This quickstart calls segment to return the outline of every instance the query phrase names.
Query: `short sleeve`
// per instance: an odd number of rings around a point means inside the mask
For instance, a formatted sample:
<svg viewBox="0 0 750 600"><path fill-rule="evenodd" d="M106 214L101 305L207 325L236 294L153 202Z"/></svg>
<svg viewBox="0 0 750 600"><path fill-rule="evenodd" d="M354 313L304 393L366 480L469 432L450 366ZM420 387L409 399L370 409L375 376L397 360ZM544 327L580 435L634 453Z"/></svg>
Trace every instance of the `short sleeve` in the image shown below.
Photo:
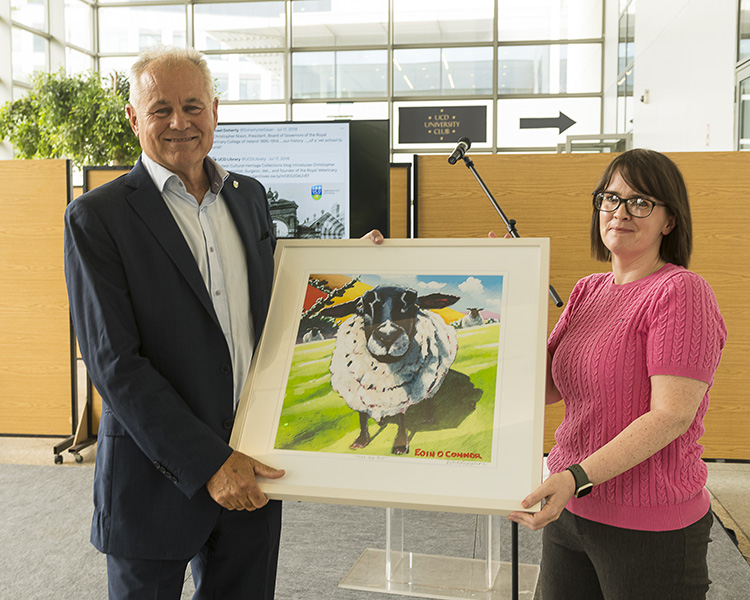
<svg viewBox="0 0 750 600"><path fill-rule="evenodd" d="M649 375L671 375L687 377L704 381L711 386L726 339L727 331L714 294L707 282L695 273L682 271L669 278L660 289L650 311L647 338L647 366Z"/></svg>
<svg viewBox="0 0 750 600"><path fill-rule="evenodd" d="M569 325L571 317L575 314L579 301L582 296L588 277L578 281L574 287L571 293L567 303L560 317L548 339L547 345L547 349L551 356L554 356L555 352Z"/></svg>

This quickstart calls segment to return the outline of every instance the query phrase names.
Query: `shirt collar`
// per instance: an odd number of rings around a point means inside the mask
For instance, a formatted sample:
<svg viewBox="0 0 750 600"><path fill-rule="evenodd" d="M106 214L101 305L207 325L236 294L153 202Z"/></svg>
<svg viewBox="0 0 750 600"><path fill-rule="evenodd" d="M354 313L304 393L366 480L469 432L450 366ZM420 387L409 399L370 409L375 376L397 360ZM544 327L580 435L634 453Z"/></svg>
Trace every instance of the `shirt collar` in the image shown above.
<svg viewBox="0 0 750 600"><path fill-rule="evenodd" d="M142 152L141 157L143 164L159 191L163 194L168 181L173 177L179 178L179 176L158 163ZM211 192L217 194L221 191L224 182L229 175L229 173L211 157L204 158L204 168L209 178Z"/></svg>

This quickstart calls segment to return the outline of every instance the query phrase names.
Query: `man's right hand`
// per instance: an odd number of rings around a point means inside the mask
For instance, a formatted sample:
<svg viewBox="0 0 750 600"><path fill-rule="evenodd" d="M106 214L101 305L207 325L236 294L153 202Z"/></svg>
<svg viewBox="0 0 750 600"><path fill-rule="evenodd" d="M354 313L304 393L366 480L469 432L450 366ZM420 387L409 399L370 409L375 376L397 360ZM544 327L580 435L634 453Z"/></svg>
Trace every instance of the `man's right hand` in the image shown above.
<svg viewBox="0 0 750 600"><path fill-rule="evenodd" d="M285 472L268 466L248 456L237 451L233 452L217 472L209 480L206 485L209 494L218 504L229 510L252 510L263 507L269 500L260 489L256 480L256 475L272 479L278 479L284 476Z"/></svg>

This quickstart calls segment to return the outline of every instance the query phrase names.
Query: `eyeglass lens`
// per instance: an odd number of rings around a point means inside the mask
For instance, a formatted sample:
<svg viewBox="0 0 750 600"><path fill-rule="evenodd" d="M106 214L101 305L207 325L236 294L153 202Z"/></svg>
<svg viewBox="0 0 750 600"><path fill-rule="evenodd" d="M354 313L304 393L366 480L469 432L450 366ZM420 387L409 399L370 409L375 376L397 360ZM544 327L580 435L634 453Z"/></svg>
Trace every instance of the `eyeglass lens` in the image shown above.
<svg viewBox="0 0 750 600"><path fill-rule="evenodd" d="M613 212L617 210L621 203L625 202L626 210L631 216L638 217L645 217L649 216L654 207L654 203L644 198L633 198L623 199L613 194L601 193L596 195L596 203L600 211L609 212Z"/></svg>

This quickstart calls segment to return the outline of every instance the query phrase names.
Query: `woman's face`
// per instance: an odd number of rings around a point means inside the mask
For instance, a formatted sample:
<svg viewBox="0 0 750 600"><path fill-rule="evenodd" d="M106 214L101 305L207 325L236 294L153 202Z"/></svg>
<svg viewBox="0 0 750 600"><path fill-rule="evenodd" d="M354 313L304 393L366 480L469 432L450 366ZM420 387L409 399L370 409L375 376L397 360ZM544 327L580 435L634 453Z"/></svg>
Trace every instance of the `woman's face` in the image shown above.
<svg viewBox="0 0 750 600"><path fill-rule="evenodd" d="M621 203L615 212L599 212L599 225L601 238L603 243L613 256L622 259L638 259L650 256L658 257L662 237L673 230L675 218L669 215L666 207L655 206L651 214L645 218L634 218L626 210L625 203ZM623 199L639 197L654 201L661 202L659 198L653 198L637 192L628 185L618 172L615 172L609 184L603 191L614 194Z"/></svg>

